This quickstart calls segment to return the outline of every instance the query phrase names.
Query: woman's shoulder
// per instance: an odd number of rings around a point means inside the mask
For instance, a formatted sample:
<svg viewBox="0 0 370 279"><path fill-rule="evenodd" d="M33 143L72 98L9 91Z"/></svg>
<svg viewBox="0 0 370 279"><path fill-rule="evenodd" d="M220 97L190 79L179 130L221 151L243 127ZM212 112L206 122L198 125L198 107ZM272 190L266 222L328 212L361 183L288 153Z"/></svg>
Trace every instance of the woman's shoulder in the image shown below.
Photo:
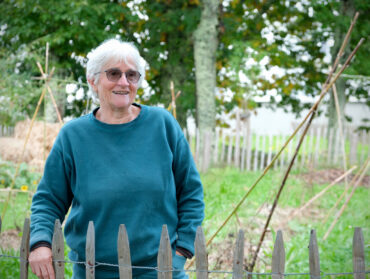
<svg viewBox="0 0 370 279"><path fill-rule="evenodd" d="M173 122L171 121L176 121L172 115L169 111L162 107L156 106L146 106L149 114L152 119L164 119L162 120Z"/></svg>
<svg viewBox="0 0 370 279"><path fill-rule="evenodd" d="M83 126L88 124L90 122L89 120L91 116L89 115L91 114L88 114L69 120L65 123L64 124L59 133L60 135L67 134L70 132L72 132L82 128Z"/></svg>

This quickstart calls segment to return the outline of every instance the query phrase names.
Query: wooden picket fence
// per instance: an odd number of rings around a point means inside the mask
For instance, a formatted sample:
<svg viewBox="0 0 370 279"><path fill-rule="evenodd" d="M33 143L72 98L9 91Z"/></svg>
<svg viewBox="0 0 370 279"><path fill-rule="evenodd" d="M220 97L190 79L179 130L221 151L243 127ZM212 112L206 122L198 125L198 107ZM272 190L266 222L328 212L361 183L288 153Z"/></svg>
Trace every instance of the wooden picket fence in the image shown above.
<svg viewBox="0 0 370 279"><path fill-rule="evenodd" d="M4 126L0 125L0 137L12 137L14 134L14 127L6 126Z"/></svg>
<svg viewBox="0 0 370 279"><path fill-rule="evenodd" d="M282 232L279 230L277 233L272 256L272 272L263 274L275 279L282 279L288 275L305 276L309 275L311 279L317 279L326 276L320 269L320 260L317 240L315 230L311 230L309 245L309 274L303 273L285 274L285 252ZM159 247L157 260L158 266L152 269L156 270L159 279L171 279L173 270L172 265L172 255L171 246L166 225L163 225ZM119 278L132 279L132 268L128 236L126 230L125 225L120 225L118 236L118 260ZM355 228L352 247L353 271L350 278L363 279L370 272L365 270L365 251L363 234L361 228ZM204 234L202 228L198 227L195 240L195 259L196 269L191 271L196 273L196 279L205 279L214 272L208 269L208 259ZM60 222L56 219L52 243L52 250L54 270L56 279L64 278L65 267L64 250L64 240ZM245 270L243 266L244 260L244 232L240 229L234 250L232 272L227 272L232 274L232 279L239 279L249 277L256 273L250 273ZM91 279L95 278L95 264L104 265L95 261L95 240L94 223L90 221L88 227L86 238L86 259L85 263L86 269L86 278ZM30 230L30 220L26 218L24 224L22 239L20 250L20 279L24 279L28 278L28 265ZM338 274L350 274L348 273L335 273Z"/></svg>
<svg viewBox="0 0 370 279"><path fill-rule="evenodd" d="M239 124L236 130L232 131L228 129L216 128L215 132L204 132L196 130L195 136L184 130L187 139L193 154L194 158L199 169L204 172L211 166L231 166L239 168L242 170L252 171L263 170L271 161L274 156L284 144L289 136L283 135L259 134L251 131L245 125ZM319 125L312 125L302 145L294 167L297 169L307 168L314 169L321 167L343 167L343 145L339 131L329 130L328 132L327 126ZM344 131L343 139L345 144L344 154L347 165L363 164L370 155L370 132L363 131L358 131L353 127L348 126ZM281 169L288 165L297 145L300 134L298 133L290 142L272 168Z"/></svg>

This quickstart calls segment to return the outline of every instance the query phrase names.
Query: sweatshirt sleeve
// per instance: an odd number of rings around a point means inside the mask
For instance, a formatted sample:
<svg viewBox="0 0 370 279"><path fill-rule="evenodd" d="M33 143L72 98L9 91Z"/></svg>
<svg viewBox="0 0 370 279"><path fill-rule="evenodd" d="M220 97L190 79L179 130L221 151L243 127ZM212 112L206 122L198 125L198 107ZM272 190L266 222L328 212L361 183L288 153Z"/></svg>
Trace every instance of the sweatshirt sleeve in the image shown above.
<svg viewBox="0 0 370 279"><path fill-rule="evenodd" d="M177 246L182 247L194 254L194 243L197 227L201 225L204 217L204 212L203 189L198 171L197 170L188 144L181 131L181 136L176 145L173 168L176 186L176 191L178 206L178 225L177 230L178 238L176 244Z"/></svg>
<svg viewBox="0 0 370 279"><path fill-rule="evenodd" d="M46 161L44 170L44 174L39 184L36 192L33 198L31 208L31 224L30 247L41 241L52 243L52 238L55 220L59 219L62 223L72 201L72 193L70 189L70 168L68 164L62 148L60 136L59 135Z"/></svg>

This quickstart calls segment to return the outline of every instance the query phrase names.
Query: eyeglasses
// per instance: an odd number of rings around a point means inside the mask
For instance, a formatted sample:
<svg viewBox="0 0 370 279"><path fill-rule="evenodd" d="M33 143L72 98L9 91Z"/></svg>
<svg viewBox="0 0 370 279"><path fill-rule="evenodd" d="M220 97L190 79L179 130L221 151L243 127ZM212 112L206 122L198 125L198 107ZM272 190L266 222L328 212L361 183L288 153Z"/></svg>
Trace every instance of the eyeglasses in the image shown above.
<svg viewBox="0 0 370 279"><path fill-rule="evenodd" d="M122 77L122 74L125 74L125 76L128 82L132 84L136 84L139 80L141 76L141 75L138 71L130 70L127 71L123 73L120 69L112 68L114 69L109 69L104 71L106 74L106 76L109 81L116 82ZM94 74L98 74L102 72L98 72Z"/></svg>

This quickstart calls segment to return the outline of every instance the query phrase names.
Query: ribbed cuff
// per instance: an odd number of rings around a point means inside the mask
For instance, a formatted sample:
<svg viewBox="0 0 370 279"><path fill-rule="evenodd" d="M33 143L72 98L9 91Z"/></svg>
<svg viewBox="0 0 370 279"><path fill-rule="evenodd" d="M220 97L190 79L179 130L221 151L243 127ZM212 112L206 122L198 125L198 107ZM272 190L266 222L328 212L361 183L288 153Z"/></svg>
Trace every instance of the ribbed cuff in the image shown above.
<svg viewBox="0 0 370 279"><path fill-rule="evenodd" d="M40 242L36 242L30 249L30 253L31 252L36 249L40 247L47 247L51 249L52 247L50 243L46 241L38 241Z"/></svg>
<svg viewBox="0 0 370 279"><path fill-rule="evenodd" d="M176 251L177 251L186 258L189 259L191 259L193 256L193 254L189 251L186 249L182 247L176 247Z"/></svg>

